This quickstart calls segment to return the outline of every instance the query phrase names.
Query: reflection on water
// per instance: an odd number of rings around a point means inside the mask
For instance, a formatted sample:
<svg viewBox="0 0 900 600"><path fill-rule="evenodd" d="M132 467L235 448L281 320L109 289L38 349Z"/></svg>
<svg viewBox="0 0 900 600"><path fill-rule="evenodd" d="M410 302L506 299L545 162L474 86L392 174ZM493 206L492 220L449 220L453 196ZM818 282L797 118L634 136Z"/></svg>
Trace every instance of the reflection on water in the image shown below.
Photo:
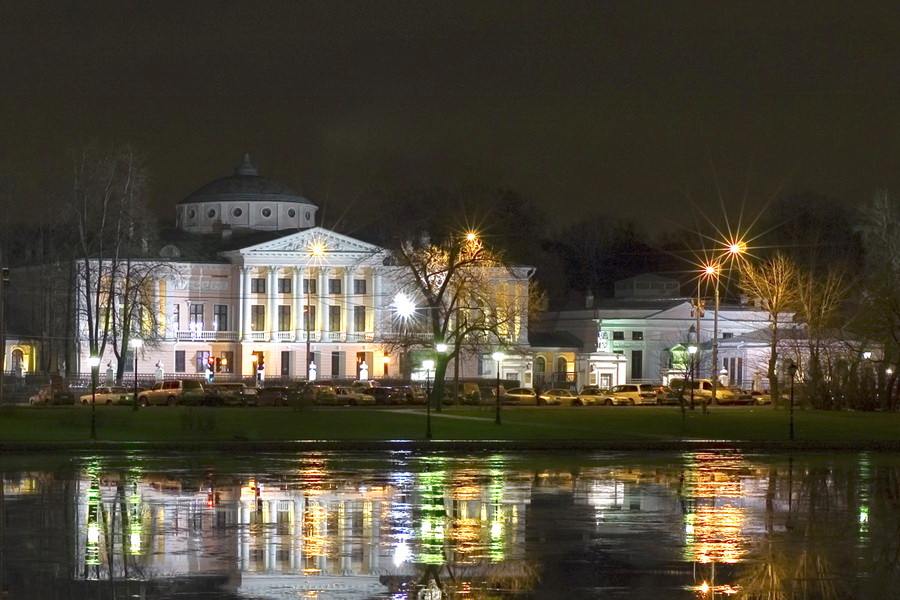
<svg viewBox="0 0 900 600"><path fill-rule="evenodd" d="M733 451L700 451L677 455L566 455L430 456L321 453L236 460L206 455L71 457L60 461L43 456L2 459L3 483L0 499L0 583L12 598L427 598L706 598L895 598L900 570L900 455L747 455Z"/></svg>

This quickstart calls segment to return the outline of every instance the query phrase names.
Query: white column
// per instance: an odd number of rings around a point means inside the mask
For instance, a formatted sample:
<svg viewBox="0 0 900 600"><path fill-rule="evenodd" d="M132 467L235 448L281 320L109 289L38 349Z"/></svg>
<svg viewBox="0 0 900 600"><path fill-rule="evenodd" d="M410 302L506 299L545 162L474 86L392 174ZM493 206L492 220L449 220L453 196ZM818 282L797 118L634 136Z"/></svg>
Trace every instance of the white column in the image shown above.
<svg viewBox="0 0 900 600"><path fill-rule="evenodd" d="M239 299L241 318L241 339L244 341L250 341L251 319L251 295L250 291L251 267L245 266L241 268L241 279L242 283L241 295Z"/></svg>
<svg viewBox="0 0 900 600"><path fill-rule="evenodd" d="M348 266L345 270L344 309L345 315L343 316L345 324L346 338L346 342L354 341L354 314L353 316L354 306L353 286L354 280L354 270Z"/></svg>
<svg viewBox="0 0 900 600"><path fill-rule="evenodd" d="M377 267L372 267L372 296L373 330L375 333L375 338L378 339L381 334L381 306L383 302L382 295L382 277Z"/></svg>
<svg viewBox="0 0 900 600"><path fill-rule="evenodd" d="M318 280L318 307L317 311L319 314L318 318L319 320L320 341L324 341L323 336L324 332L327 331L327 326L328 320L326 300L327 296L327 287L330 268L326 267L319 267ZM321 370L322 365L319 365Z"/></svg>
<svg viewBox="0 0 900 600"><path fill-rule="evenodd" d="M277 308L276 302L277 296L277 280L278 270L276 267L270 266L268 270L267 295L267 320L269 335L269 342L277 342L278 321L276 312Z"/></svg>
<svg viewBox="0 0 900 600"><path fill-rule="evenodd" d="M293 300L292 315L294 334L294 341L297 342L303 341L301 334L303 314L302 308L303 288L302 290L303 279L301 276L301 269L295 266L292 270L292 280Z"/></svg>

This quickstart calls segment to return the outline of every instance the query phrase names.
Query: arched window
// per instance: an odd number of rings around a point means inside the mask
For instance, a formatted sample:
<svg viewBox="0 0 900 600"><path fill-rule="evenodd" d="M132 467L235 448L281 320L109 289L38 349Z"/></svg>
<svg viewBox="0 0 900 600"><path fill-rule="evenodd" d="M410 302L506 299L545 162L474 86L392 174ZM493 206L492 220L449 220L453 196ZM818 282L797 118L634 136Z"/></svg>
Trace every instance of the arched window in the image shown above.
<svg viewBox="0 0 900 600"><path fill-rule="evenodd" d="M537 356L534 361L534 371L537 373L542 373L546 371L546 359L542 356Z"/></svg>
<svg viewBox="0 0 900 600"><path fill-rule="evenodd" d="M568 369L567 368L567 361L565 357L558 357L557 362L557 369L556 369L558 373L567 373Z"/></svg>

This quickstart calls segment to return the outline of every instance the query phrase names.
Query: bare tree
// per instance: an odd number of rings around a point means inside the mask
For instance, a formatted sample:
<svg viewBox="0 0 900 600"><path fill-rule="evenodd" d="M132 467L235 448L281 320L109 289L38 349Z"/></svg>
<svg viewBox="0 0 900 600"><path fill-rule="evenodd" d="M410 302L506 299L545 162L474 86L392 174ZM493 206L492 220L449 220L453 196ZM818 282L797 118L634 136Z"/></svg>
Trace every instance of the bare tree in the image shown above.
<svg viewBox="0 0 900 600"><path fill-rule="evenodd" d="M779 320L783 314L790 311L796 306L798 299L797 270L793 262L784 255L777 252L772 258L757 266L747 260L740 263L741 277L740 284L744 292L756 301L762 309L768 313L770 332L770 355L768 363L768 375L774 407L781 404L778 377Z"/></svg>
<svg viewBox="0 0 900 600"><path fill-rule="evenodd" d="M466 353L482 352L489 348L497 349L515 347L526 325L531 288L528 284L530 270L509 268L499 255L487 249L475 234L450 236L437 244L422 238L404 241L394 252L394 264L402 269L397 276L399 292L420 308L414 311L418 319L404 322L394 338L394 343L407 348L416 345L435 348L446 344L446 352L435 352L434 384L432 398L442 398L448 363Z"/></svg>
<svg viewBox="0 0 900 600"><path fill-rule="evenodd" d="M153 283L163 263L149 258L150 242L154 226L146 211L148 174L142 158L129 145L105 151L90 146L75 156L69 202L70 215L76 234L74 245L77 323L84 325L78 334L86 337L91 356L102 356L110 345L117 360L117 378L121 380L129 340L135 337L147 337L156 330L154 321L157 311L153 310Z"/></svg>

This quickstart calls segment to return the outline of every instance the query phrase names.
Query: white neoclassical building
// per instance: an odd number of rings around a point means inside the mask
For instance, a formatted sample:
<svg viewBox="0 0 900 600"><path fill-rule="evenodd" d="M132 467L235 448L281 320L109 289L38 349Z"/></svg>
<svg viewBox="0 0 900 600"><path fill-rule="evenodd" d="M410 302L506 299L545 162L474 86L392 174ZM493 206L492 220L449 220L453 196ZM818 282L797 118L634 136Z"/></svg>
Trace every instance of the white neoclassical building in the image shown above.
<svg viewBox="0 0 900 600"><path fill-rule="evenodd" d="M132 348L123 349L126 380L136 370L143 377L208 376L210 366L216 378L252 377L271 378L364 379L420 375L422 359L431 351L428 338L419 345L398 349L395 332L397 317L392 304L401 287L402 267L392 266L383 248L315 225L317 206L282 183L261 176L246 154L233 174L201 187L176 206L176 229L163 233L163 245L155 261L165 265L149 286L155 313L139 336L146 340L134 356ZM72 351L50 366L50 371L65 371L83 376L90 372L87 325L83 318L76 321ZM506 342L518 350L517 357L502 362L502 378L525 382L531 365L525 354L528 337L526 311ZM38 367L42 344L29 342L28 332L7 345L7 366L15 350L24 371L35 372L48 367ZM487 348L484 355L472 354L460 358L460 377L493 379L498 372ZM497 269L496 288L526 299L529 269ZM100 378L118 361L110 344L100 360ZM83 293L75 293L76 302L83 302Z"/></svg>

